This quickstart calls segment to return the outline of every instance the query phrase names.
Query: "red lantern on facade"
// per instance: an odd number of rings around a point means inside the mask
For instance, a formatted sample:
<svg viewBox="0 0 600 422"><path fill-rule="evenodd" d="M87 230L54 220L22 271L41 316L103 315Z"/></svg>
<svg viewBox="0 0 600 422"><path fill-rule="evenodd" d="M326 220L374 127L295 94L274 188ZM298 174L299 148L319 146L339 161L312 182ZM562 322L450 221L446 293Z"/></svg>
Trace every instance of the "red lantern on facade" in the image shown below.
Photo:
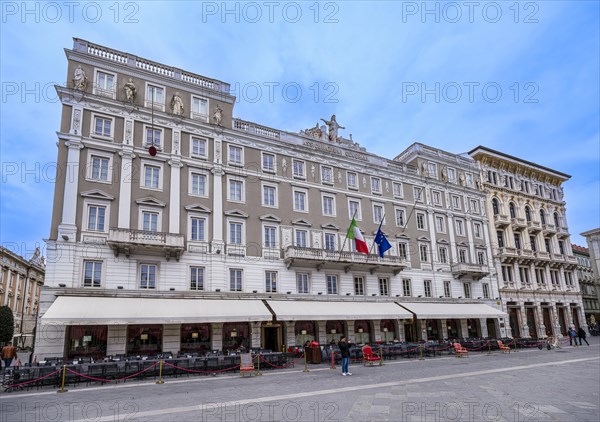
<svg viewBox="0 0 600 422"><path fill-rule="evenodd" d="M157 151L156 147L152 146L150 146L148 152L149 150L149 154L154 157L155 155L156 157Z"/></svg>

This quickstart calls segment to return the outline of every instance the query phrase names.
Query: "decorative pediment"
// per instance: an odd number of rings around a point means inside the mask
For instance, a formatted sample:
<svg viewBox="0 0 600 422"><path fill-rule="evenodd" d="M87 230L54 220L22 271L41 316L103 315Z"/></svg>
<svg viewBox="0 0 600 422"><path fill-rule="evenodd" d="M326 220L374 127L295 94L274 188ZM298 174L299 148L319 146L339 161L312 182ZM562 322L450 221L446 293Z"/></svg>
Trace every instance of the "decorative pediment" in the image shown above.
<svg viewBox="0 0 600 422"><path fill-rule="evenodd" d="M399 233L401 234L396 234L395 238L406 239L410 239L410 236L409 236L404 233Z"/></svg>
<svg viewBox="0 0 600 422"><path fill-rule="evenodd" d="M302 226L311 227L312 225L309 221L301 218L299 219L292 220L292 225L298 225Z"/></svg>
<svg viewBox="0 0 600 422"><path fill-rule="evenodd" d="M476 243L475 248L482 249L486 249L486 246L482 244L477 244Z"/></svg>
<svg viewBox="0 0 600 422"><path fill-rule="evenodd" d="M266 221L271 222L281 223L282 220L278 217L272 214L269 214L261 216L258 218L262 221Z"/></svg>
<svg viewBox="0 0 600 422"><path fill-rule="evenodd" d="M235 209L233 210L228 210L224 212L225 215L231 217L243 218L247 218L250 216L247 214L240 210Z"/></svg>
<svg viewBox="0 0 600 422"><path fill-rule="evenodd" d="M331 230L339 230L339 226L336 225L332 223L328 223L326 224L322 224L321 227L322 229Z"/></svg>
<svg viewBox="0 0 600 422"><path fill-rule="evenodd" d="M442 238L443 239L440 239L436 242L443 244L449 244L449 243L446 239Z"/></svg>
<svg viewBox="0 0 600 422"><path fill-rule="evenodd" d="M427 237L425 236L421 236L417 238L417 240L422 241L428 242L431 240Z"/></svg>
<svg viewBox="0 0 600 422"><path fill-rule="evenodd" d="M211 213L211 210L205 206L201 204L197 203L198 204L192 204L185 207L186 210L192 212L207 213Z"/></svg>
<svg viewBox="0 0 600 422"><path fill-rule="evenodd" d="M388 232L386 232L382 230L381 229L382 234L387 237L389 236ZM378 235L377 234L377 231L373 231L372 234L374 236Z"/></svg>
<svg viewBox="0 0 600 422"><path fill-rule="evenodd" d="M458 241L457 246L469 247L468 246L468 244L463 241L459 242Z"/></svg>
<svg viewBox="0 0 600 422"><path fill-rule="evenodd" d="M136 203L139 205L156 206L161 207L165 207L166 203L157 199L153 197L144 197L146 198L141 198L136 200Z"/></svg>
<svg viewBox="0 0 600 422"><path fill-rule="evenodd" d="M91 190L80 193L82 197L90 198L95 199L110 200L110 201L114 200L114 196L108 194L98 189L94 189L96 190Z"/></svg>

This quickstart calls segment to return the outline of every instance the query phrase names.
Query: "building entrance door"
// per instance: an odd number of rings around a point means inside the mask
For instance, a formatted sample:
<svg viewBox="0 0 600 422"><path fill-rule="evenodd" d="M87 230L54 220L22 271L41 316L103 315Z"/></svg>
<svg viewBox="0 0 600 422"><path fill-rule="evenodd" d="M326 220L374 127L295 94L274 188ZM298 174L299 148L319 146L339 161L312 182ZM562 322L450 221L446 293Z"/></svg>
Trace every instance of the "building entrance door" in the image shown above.
<svg viewBox="0 0 600 422"><path fill-rule="evenodd" d="M535 315L535 309L530 307L526 308L527 322L528 327L529 331L529 336L534 339L538 339L537 333L537 329Z"/></svg>
<svg viewBox="0 0 600 422"><path fill-rule="evenodd" d="M543 311L543 318L545 329L546 336L552 336L552 322L550 312L550 308L544 306Z"/></svg>
<svg viewBox="0 0 600 422"><path fill-rule="evenodd" d="M404 325L405 337L405 341L409 342L413 342L416 341L416 337L415 339L413 324L406 324Z"/></svg>
<svg viewBox="0 0 600 422"><path fill-rule="evenodd" d="M266 326L262 327L263 331L262 340L263 349L275 351L281 351L281 325L273 325L271 326Z"/></svg>

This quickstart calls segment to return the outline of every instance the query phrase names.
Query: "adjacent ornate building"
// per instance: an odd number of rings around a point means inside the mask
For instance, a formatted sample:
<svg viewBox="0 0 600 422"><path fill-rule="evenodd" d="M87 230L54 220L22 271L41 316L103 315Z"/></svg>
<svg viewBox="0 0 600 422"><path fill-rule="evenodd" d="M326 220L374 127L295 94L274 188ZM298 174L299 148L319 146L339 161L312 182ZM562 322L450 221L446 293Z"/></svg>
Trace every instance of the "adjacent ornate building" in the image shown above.
<svg viewBox="0 0 600 422"><path fill-rule="evenodd" d="M0 245L0 305L9 307L13 312L15 325L13 344L21 348L33 346L33 339L37 318L41 289L44 283L45 266L38 247L30 260L24 258L5 248Z"/></svg>
<svg viewBox="0 0 600 422"><path fill-rule="evenodd" d="M582 272L588 275L585 279L585 289L582 287L584 298L584 306L587 314L590 318L593 314L596 322L600 321L600 227L580 234L586 238L588 249L588 261L585 261L585 267L582 267ZM589 272L591 266L591 274ZM590 275L593 278L590 280ZM587 306L585 302L587 300Z"/></svg>
<svg viewBox="0 0 600 422"><path fill-rule="evenodd" d="M498 275L500 294L509 317L511 335L518 337L542 338L552 335L565 335L569 326L585 326L582 299L577 276L577 261L574 255L568 230L562 184L569 179L569 175L485 147L479 146L468 153L481 164L481 176L486 194L493 254L496 259L495 270Z"/></svg>
<svg viewBox="0 0 600 422"><path fill-rule="evenodd" d="M374 155L339 133L344 129L333 116L322 125L294 133L282 131L232 117L234 100L226 83L75 38L73 49L67 49L69 85L57 88L63 109L58 136L58 171L48 249L49 262L40 310L41 332L36 343L36 354L40 357L128 354L236 349L241 346L278 349L315 339L325 344L345 334L354 342L507 336L490 241L497 229L490 220L476 160L416 143L392 160ZM373 248L370 255L357 253L345 235L354 216L370 247L380 224L392 247L381 259Z"/></svg>

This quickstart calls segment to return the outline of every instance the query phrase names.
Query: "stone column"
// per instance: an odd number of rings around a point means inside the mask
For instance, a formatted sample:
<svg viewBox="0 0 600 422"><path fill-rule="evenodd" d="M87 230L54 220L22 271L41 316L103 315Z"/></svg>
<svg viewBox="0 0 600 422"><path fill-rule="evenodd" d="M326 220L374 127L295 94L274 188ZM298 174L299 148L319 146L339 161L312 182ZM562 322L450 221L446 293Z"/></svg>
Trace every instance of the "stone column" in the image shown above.
<svg viewBox="0 0 600 422"><path fill-rule="evenodd" d="M546 331L546 329L543 317L543 311L539 303L535 305L535 314L537 322L537 334L539 339L547 338Z"/></svg>
<svg viewBox="0 0 600 422"><path fill-rule="evenodd" d="M164 324L163 327L163 336L162 351L173 353L175 356L180 349L181 337L181 324Z"/></svg>
<svg viewBox="0 0 600 422"><path fill-rule="evenodd" d="M418 339L421 340L427 341L427 330L426 321L424 320L417 320L417 332L416 334Z"/></svg>
<svg viewBox="0 0 600 422"><path fill-rule="evenodd" d="M463 338L468 338L468 334L469 332L468 327L468 323L467 319L460 319L460 329L461 331L460 336Z"/></svg>
<svg viewBox="0 0 600 422"><path fill-rule="evenodd" d="M441 321L440 319L439 326L441 331L441 335L443 340L447 340L448 338L447 321L446 319L442 319Z"/></svg>
<svg viewBox="0 0 600 422"><path fill-rule="evenodd" d="M381 320L372 320L371 322L373 326L372 338L375 342L380 341L382 341L381 322Z"/></svg>
<svg viewBox="0 0 600 422"><path fill-rule="evenodd" d="M397 320L398 334L397 332L398 338L398 340L401 341L401 342L406 340L405 333L404 323L403 320Z"/></svg>
<svg viewBox="0 0 600 422"><path fill-rule="evenodd" d="M354 324L354 320L350 321L347 321L347 331L346 335L348 339L348 341L352 343L356 343L355 332Z"/></svg>
<svg viewBox="0 0 600 422"><path fill-rule="evenodd" d="M285 321L284 324L285 324L286 332L285 345L287 350L287 347L292 347L296 346L295 331L294 333L295 327L295 321Z"/></svg>
<svg viewBox="0 0 600 422"><path fill-rule="evenodd" d="M319 343L320 344L324 344L329 343L329 333L326 332L326 321L315 321L317 333L316 334L316 339Z"/></svg>
<svg viewBox="0 0 600 422"><path fill-rule="evenodd" d="M108 325L107 344L107 350L106 352L107 356L122 354L126 354L127 338L127 325Z"/></svg>
<svg viewBox="0 0 600 422"><path fill-rule="evenodd" d="M119 153L121 157L121 167L119 184L118 213L118 221L117 228L130 229L131 200L133 167L132 161L135 157L133 150L133 134L134 126L133 119L126 118L124 128L124 141L122 149Z"/></svg>
<svg viewBox="0 0 600 422"><path fill-rule="evenodd" d="M71 140L64 142L68 149L68 153L66 166L66 170L64 178L65 182L63 201L62 217L58 229L58 241L75 242L77 229L76 224L76 216L78 196L78 186L80 167L80 152L83 146L80 140Z"/></svg>
<svg viewBox="0 0 600 422"><path fill-rule="evenodd" d="M530 338L528 322L527 315L527 308L521 305L519 305L519 313L521 321L521 337L526 338Z"/></svg>
<svg viewBox="0 0 600 422"><path fill-rule="evenodd" d="M222 350L223 346L223 323L211 323L211 350Z"/></svg>
<svg viewBox="0 0 600 422"><path fill-rule="evenodd" d="M480 328L481 333L480 334L482 338L487 338L489 335L487 325L487 318L479 318Z"/></svg>

